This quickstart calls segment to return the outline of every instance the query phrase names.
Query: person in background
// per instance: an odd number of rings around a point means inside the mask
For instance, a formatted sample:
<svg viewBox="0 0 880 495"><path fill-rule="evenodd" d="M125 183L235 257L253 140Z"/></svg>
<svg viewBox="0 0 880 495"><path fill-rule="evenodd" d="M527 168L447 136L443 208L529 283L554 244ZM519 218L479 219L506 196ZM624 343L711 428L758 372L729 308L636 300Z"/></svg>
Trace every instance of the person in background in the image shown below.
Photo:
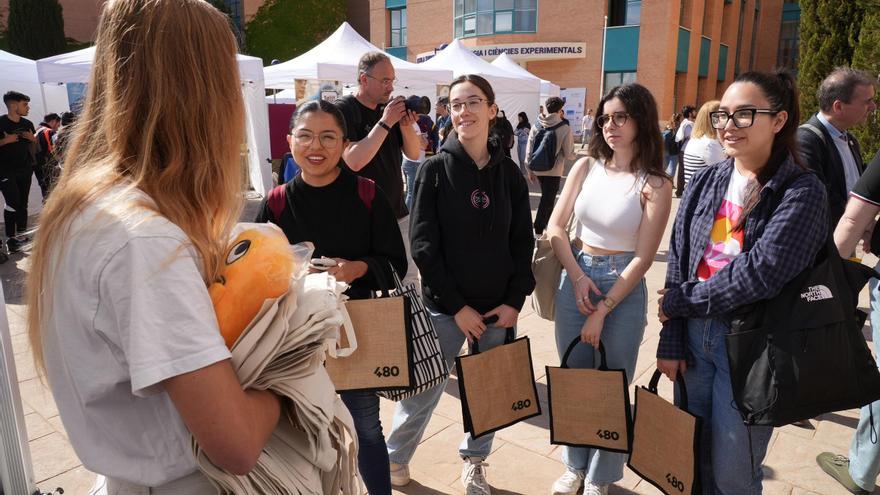
<svg viewBox="0 0 880 495"><path fill-rule="evenodd" d="M650 92L638 83L614 87L600 102L588 157L582 158L573 166L547 229L554 252L564 267L556 295L555 334L560 359L575 337L591 346L577 346L567 361L572 368L594 368L598 363L595 351L601 340L610 369L626 369L626 376L632 378L647 321L647 289L644 276L652 264L665 229L671 207L672 185L663 172L662 152L656 103ZM552 495L574 495L583 487L583 495L606 495L610 484L622 479L625 455L594 449L565 446L562 453L566 471L552 486ZM577 226L578 238L571 244L567 227L572 214Z"/></svg>
<svg viewBox="0 0 880 495"><path fill-rule="evenodd" d="M593 108L588 108L582 119L582 137L581 150L588 144L592 137L593 130L593 123L594 119L593 114Z"/></svg>
<svg viewBox="0 0 880 495"><path fill-rule="evenodd" d="M448 109L448 104L449 102L448 97L439 97L437 105L437 114L435 124L435 131L438 136L438 143L437 150L441 144L442 145L446 138L446 129L450 121L450 117Z"/></svg>
<svg viewBox="0 0 880 495"><path fill-rule="evenodd" d="M27 209L34 164L34 150L37 141L33 124L24 117L28 116L30 97L12 90L4 94L3 101L7 108L7 114L0 116L0 176L0 188L6 203L4 210L4 223L8 249L10 253L18 252L31 238L24 234L27 230L28 213Z"/></svg>
<svg viewBox="0 0 880 495"><path fill-rule="evenodd" d="M421 271L424 301L438 336L443 356L451 370L464 342L479 340L481 352L504 344L507 327L515 330L520 310L535 284L531 268L534 239L532 234L528 187L514 162L505 155L500 143L488 132L498 111L491 84L479 75L462 75L451 82L449 95L453 130L438 154L428 160L420 167L416 183L411 236L414 257ZM401 486L410 482L409 464L446 386L445 382L420 394L398 402L391 431L387 440L390 459L392 485ZM467 434L458 449L463 461L461 479L467 495L489 495L491 491L485 472L485 460L492 450L492 433L476 439Z"/></svg>
<svg viewBox="0 0 880 495"><path fill-rule="evenodd" d="M36 131L37 143L37 152L35 155L34 173L38 181L43 198L44 204L48 196L51 188L54 184L54 170L55 165L54 154L54 145L56 136L61 124L61 117L57 114L51 113L46 115L39 125Z"/></svg>
<svg viewBox="0 0 880 495"><path fill-rule="evenodd" d="M534 222L534 231L537 236L543 234L552 213L561 182L561 178L565 171L565 162L576 158L573 146L573 135L571 126L563 122L564 108L564 101L558 97L549 97L545 102L547 116L539 118L539 123L531 130L526 150L526 158L529 182L539 182L541 190L541 196ZM556 145L554 165L550 170L542 171L534 171L528 168L532 153L540 145L534 141L540 129L549 129L556 127L553 131L556 135Z"/></svg>
<svg viewBox="0 0 880 495"><path fill-rule="evenodd" d="M675 141L678 146L678 150L677 172L675 178L675 197L681 197L684 189L684 171L683 156L684 150L691 135L693 128L696 111L694 106L687 105L682 108L682 120L677 129L675 136Z"/></svg>
<svg viewBox="0 0 880 495"><path fill-rule="evenodd" d="M245 475L254 467L278 421L281 409L279 396L267 390L243 389L231 364L231 355L220 332L207 286L217 281L226 259L231 230L239 218L243 185L238 150L245 136L245 113L236 58L237 46L226 16L202 0L117 0L104 3L98 28L86 107L65 157L68 167L45 205L31 256L27 283L28 333L36 368L45 374L71 445L87 470L106 476L108 494L206 495L218 492L199 469L193 452L193 438L214 465L232 474ZM182 128L210 131L181 134ZM155 98L158 92L175 98Z"/></svg>
<svg viewBox="0 0 880 495"><path fill-rule="evenodd" d="M430 112L430 100L426 97L421 97L421 110L426 113L418 113L417 121L413 125L414 130L418 133L420 141L420 152L417 158L411 159L404 155L402 167L406 183L405 198L405 203L408 210L412 208L414 182L418 168L429 154L433 157L436 141L436 137L433 133L433 129L434 123L427 114Z"/></svg>
<svg viewBox="0 0 880 495"><path fill-rule="evenodd" d="M678 162L678 145L675 141L675 137L677 130L682 118L680 113L674 113L667 122L663 131L662 135L664 146L664 161L666 174L674 179Z"/></svg>
<svg viewBox="0 0 880 495"><path fill-rule="evenodd" d="M826 191L820 180L798 163L796 133L800 115L795 79L786 72L765 73L749 72L739 75L724 93L719 109L709 115L730 159L701 169L692 179L679 206L670 242L665 286L658 301L658 316L663 325L657 352L657 368L673 381L682 372L687 389L689 411L702 419L700 471L704 493L762 494L762 465L773 430L770 426L746 426L735 407L725 337L730 330L729 315L746 305L772 297L811 264L828 237ZM676 385L676 401L681 400Z"/></svg>
<svg viewBox="0 0 880 495"><path fill-rule="evenodd" d="M843 214L849 193L864 170L859 142L847 130L864 122L876 110L875 93L877 77L867 72L846 67L838 67L822 81L816 93L820 111L799 127L797 135L801 159L806 166L815 171L826 187L829 204L829 228L834 229Z"/></svg>
<svg viewBox="0 0 880 495"><path fill-rule="evenodd" d="M499 111L498 116L492 129L490 132L498 136L505 154L509 159L511 156L511 149L513 148L515 136L513 126L506 117L504 111Z"/></svg>
<svg viewBox="0 0 880 495"><path fill-rule="evenodd" d="M300 107L292 118L287 139L292 153L301 167L301 172L284 186L285 205L277 219L269 207L268 199L263 200L255 222L274 222L284 231L290 243L311 242L316 247L312 257L327 257L336 260L336 265L327 271L338 280L351 286L345 293L351 299L368 299L374 290L388 290L381 283L393 280L391 266L403 277L407 268L405 250L393 210L379 187L372 185L377 189L370 206L359 195L359 181L364 181L346 168L340 159L345 148L345 124L342 114L336 106L323 100L309 102ZM359 471L370 495L391 495L388 455L379 414L379 398L374 392L344 391L339 394L353 417L359 445L358 458Z"/></svg>
<svg viewBox="0 0 880 495"><path fill-rule="evenodd" d="M408 239L410 222L409 211L405 203L402 157L418 157L424 148L419 134L413 124L417 122L417 113L406 109L403 96L389 99L396 81L394 68L388 56L381 52L368 52L360 58L358 69L358 86L355 93L338 99L334 102L342 111L346 124L347 146L343 153L344 163L357 174L375 181L385 193L394 210L403 237ZM409 260L407 274L403 281L405 285L418 285L418 270L411 257L410 244L405 243Z"/></svg>
<svg viewBox="0 0 880 495"><path fill-rule="evenodd" d="M64 112L61 116L61 127L55 135L54 150L55 160L59 166L63 168L64 157L74 128L73 125L76 119L76 115L72 112Z"/></svg>
<svg viewBox="0 0 880 495"><path fill-rule="evenodd" d="M521 171L525 177L528 173L526 166L526 150L531 127L531 125L525 112L518 112L518 123L516 127L515 132L517 143L517 154L519 166Z"/></svg>
<svg viewBox="0 0 880 495"><path fill-rule="evenodd" d="M719 100L713 100L703 104L698 112L691 135L683 152L684 180L686 187L695 173L705 167L728 159L718 138L716 130L712 126L710 113L717 111L720 104Z"/></svg>

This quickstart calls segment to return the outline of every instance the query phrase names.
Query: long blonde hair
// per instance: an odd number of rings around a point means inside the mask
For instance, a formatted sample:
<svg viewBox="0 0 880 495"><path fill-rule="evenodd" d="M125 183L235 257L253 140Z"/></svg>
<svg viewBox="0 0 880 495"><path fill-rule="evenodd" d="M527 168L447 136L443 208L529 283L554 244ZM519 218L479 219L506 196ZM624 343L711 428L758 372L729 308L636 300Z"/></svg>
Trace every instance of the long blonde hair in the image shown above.
<svg viewBox="0 0 880 495"><path fill-rule="evenodd" d="M716 131L711 124L710 113L718 110L720 106L720 100L711 100L702 105L697 115L692 131L691 138L700 138L706 136L713 138L716 138Z"/></svg>
<svg viewBox="0 0 880 495"><path fill-rule="evenodd" d="M95 56L83 115L74 126L71 144L65 158L66 167L43 211L32 254L27 286L29 340L38 371L45 372L42 344L42 326L51 307L53 268L65 245L73 217L95 198L115 187L137 188L145 192L155 204L117 204L120 211L149 207L185 231L201 260L206 283L216 279L230 230L241 209L242 174L239 168L239 151L244 135L244 111L236 58L236 45L227 18L203 0L110 0L105 4L98 29Z"/></svg>

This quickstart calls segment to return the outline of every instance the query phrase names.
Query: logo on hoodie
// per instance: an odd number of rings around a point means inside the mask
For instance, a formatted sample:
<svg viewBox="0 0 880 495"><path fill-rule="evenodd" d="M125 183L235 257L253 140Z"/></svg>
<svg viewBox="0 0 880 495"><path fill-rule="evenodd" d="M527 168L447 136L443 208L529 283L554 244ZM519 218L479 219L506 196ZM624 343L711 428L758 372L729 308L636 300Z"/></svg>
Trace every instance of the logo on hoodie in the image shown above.
<svg viewBox="0 0 880 495"><path fill-rule="evenodd" d="M833 298L833 294L829 288L823 285L816 285L808 288L805 292L800 295L800 297L808 302L812 302L824 300L831 299Z"/></svg>
<svg viewBox="0 0 880 495"><path fill-rule="evenodd" d="M479 189L475 189L471 194L471 198L472 206L477 209L485 209L489 207L490 201L489 197L487 193Z"/></svg>

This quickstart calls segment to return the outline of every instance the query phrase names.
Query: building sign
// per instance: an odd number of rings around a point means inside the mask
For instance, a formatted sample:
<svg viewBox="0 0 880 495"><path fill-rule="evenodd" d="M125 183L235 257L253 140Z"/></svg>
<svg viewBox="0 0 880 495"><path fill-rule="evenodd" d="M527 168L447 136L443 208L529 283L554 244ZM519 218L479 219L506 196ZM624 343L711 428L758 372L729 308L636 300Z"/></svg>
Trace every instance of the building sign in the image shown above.
<svg viewBox="0 0 880 495"><path fill-rule="evenodd" d="M586 44L581 42L548 42L544 43L520 43L489 45L471 46L466 47L478 56L488 59L492 59L506 52L512 58L519 61L564 59L571 58L585 58L586 52ZM433 58L435 51L429 51L417 55L417 64Z"/></svg>

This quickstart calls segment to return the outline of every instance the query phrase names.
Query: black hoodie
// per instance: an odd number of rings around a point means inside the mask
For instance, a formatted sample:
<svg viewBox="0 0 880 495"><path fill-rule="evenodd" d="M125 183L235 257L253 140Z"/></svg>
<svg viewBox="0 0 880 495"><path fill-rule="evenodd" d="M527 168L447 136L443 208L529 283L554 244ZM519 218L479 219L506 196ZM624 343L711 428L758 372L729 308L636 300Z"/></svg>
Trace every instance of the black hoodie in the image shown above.
<svg viewBox="0 0 880 495"><path fill-rule="evenodd" d="M536 284L530 267L534 246L528 187L517 166L493 139L489 141L490 162L480 170L463 148L453 132L437 154L424 162L419 169L415 184L411 223L412 256L421 273L424 298L428 307L453 316L466 304L483 314L505 303L519 311Z"/></svg>

